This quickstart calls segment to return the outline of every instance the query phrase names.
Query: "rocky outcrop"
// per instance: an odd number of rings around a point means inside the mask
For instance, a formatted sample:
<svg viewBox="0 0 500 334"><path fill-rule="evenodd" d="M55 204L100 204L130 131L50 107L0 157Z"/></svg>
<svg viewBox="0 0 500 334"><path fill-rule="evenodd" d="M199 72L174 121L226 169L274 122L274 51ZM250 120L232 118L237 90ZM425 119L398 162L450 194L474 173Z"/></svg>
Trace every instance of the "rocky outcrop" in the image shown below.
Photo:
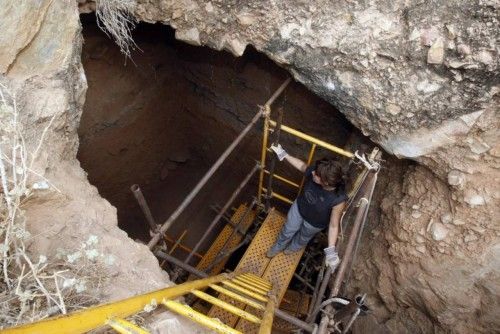
<svg viewBox="0 0 500 334"><path fill-rule="evenodd" d="M411 4L401 1L331 3L326 1L273 3L254 1L237 4L225 1L154 1L138 0L135 16L141 21L167 23L176 29L176 37L191 44L206 45L218 50L227 50L238 56L244 52L246 45L252 45L292 72L296 79L339 108L355 125L390 152L403 157L417 158L437 148L454 142L453 135L468 132L484 105L493 98L499 64L496 42L498 38L498 3L485 1L467 2L453 1ZM462 123L448 125L447 140L441 135L422 149L421 137L430 138L443 131L442 127L453 121L459 121L462 115L468 119ZM415 136L419 129L426 129L427 133Z"/></svg>
<svg viewBox="0 0 500 334"><path fill-rule="evenodd" d="M353 287L367 292L375 310L372 327L391 332L492 332L498 329L499 264L498 188L499 172L498 107L499 97L498 2L485 0L408 2L404 1L271 1L138 0L134 15L140 20L168 24L175 28L177 37L191 44L207 46L241 55L249 43L289 70L295 78L338 108L355 125L390 153L418 161L419 165L402 172L398 180L393 172L380 189L381 219L371 229L355 271ZM115 212L88 183L75 157L78 143L76 133L87 86L79 58L81 43L77 6L70 6L64 1L7 2L0 7L0 71L3 80L18 97L27 145L36 148L36 139L47 126L46 141L33 169L52 183L56 188L38 192L26 210L33 232L47 234L47 240L58 241L58 247L69 248L86 240L90 233L104 235L101 251L116 256L111 272L115 280L102 289L108 298L116 298L166 283L166 279L156 266L156 261L146 248L134 243L117 229ZM56 253L51 243L34 244L33 252ZM81 4L82 10L92 10L93 5Z"/></svg>
<svg viewBox="0 0 500 334"><path fill-rule="evenodd" d="M204 45L240 56L250 44L291 72L296 79L337 107L352 123L389 152L399 157L412 159L421 164L401 174L399 183L389 178L381 199L381 221L372 226L372 233L366 243L370 250L358 261L356 286L370 293L376 307L376 321L391 332L439 332L452 330L490 332L499 326L494 314L499 294L497 258L499 250L498 202L499 194L496 185L500 178L498 148L499 56L498 3L493 1L437 1L425 2L389 1L367 2L294 1L280 2L249 1L245 2L184 0L180 1L139 0L135 12L137 19L149 22L162 22L175 28L177 38L195 45Z"/></svg>
<svg viewBox="0 0 500 334"><path fill-rule="evenodd" d="M7 2L0 7L0 80L16 98L20 124L28 152L39 152L33 164L30 185L38 182L45 186L33 187L34 192L23 205L29 232L34 236L29 241L29 250L37 259L40 254L46 255L49 262L59 261L57 257L78 253L88 240L96 247L92 254L85 254L93 258L103 268L101 273L92 273L101 277L102 282L87 282L87 289L98 288L98 297L105 300L121 298L157 287L163 287L169 283L168 278L159 268L157 260L145 246L135 243L117 227L116 210L106 201L99 196L96 188L90 185L76 158L78 143L77 131L87 88L87 83L80 60L82 40L78 9L76 5L70 6L65 1L37 1ZM78 264L84 271L84 265L76 261L69 261Z"/></svg>

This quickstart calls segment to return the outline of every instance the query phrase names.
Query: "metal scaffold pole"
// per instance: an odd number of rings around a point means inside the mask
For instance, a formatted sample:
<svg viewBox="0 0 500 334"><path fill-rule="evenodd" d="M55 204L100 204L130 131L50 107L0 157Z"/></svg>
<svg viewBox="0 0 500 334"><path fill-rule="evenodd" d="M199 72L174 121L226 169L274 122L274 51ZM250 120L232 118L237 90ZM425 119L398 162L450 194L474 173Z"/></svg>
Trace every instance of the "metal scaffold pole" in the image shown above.
<svg viewBox="0 0 500 334"><path fill-rule="evenodd" d="M267 148L270 125L270 114L271 110L270 108L271 104L275 101L288 85L291 81L291 78L288 78L275 92L263 107L264 111L264 121L263 134L261 154L261 165L262 169L259 176L258 196L257 197L258 203L261 204L262 202L262 194L264 190L263 186L266 163ZM270 178L273 178L269 170Z"/></svg>
<svg viewBox="0 0 500 334"><path fill-rule="evenodd" d="M202 236L189 254L184 261L184 263L188 263L192 258L193 254L196 253L215 226L227 210L232 204L233 202L255 173L260 169L260 165L257 163L251 171L247 175L244 179L232 194L220 211L208 226Z"/></svg>

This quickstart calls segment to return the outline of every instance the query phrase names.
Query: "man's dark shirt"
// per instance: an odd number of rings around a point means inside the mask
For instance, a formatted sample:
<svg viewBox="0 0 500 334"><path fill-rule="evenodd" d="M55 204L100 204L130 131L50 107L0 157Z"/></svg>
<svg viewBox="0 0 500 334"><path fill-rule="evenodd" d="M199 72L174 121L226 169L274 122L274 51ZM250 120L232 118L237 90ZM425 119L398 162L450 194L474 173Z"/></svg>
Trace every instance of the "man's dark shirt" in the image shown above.
<svg viewBox="0 0 500 334"><path fill-rule="evenodd" d="M337 205L347 200L347 196L343 187L338 189L326 190L320 185L314 182L312 173L314 169L313 167L308 167L305 172L305 180L303 189L297 200L299 212L304 219L310 224L319 228L325 228L329 225L332 208Z"/></svg>

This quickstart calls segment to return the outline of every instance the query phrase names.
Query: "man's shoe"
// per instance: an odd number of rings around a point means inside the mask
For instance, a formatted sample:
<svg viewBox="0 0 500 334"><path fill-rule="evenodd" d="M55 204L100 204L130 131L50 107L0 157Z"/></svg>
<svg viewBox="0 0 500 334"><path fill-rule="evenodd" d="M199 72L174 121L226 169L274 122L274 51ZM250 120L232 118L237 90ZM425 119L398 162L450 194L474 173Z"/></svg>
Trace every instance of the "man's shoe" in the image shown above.
<svg viewBox="0 0 500 334"><path fill-rule="evenodd" d="M271 258L275 257L275 256L281 252L281 250L274 249L272 246L267 252L266 255L266 257Z"/></svg>

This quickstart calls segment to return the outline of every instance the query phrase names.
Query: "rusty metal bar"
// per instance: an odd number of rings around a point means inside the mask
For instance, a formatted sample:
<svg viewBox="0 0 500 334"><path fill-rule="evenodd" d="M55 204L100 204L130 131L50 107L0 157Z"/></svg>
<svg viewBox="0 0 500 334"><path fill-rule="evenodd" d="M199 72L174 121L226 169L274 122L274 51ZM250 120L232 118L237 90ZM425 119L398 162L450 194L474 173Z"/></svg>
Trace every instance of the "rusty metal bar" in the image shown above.
<svg viewBox="0 0 500 334"><path fill-rule="evenodd" d="M315 319L319 311L319 308L321 304L322 300L323 297L331 277L332 272L330 267L327 267L322 281L318 292L316 300L313 307L312 306L312 311L309 315L306 320L306 322L313 322Z"/></svg>
<svg viewBox="0 0 500 334"><path fill-rule="evenodd" d="M179 245L182 240L187 232L187 230L184 230L183 232L176 241L174 245L172 247L169 252L169 254L172 254Z"/></svg>
<svg viewBox="0 0 500 334"><path fill-rule="evenodd" d="M305 285L307 287L312 290L314 290L314 287L305 279L298 274L296 273L294 273L294 278L295 278Z"/></svg>
<svg viewBox="0 0 500 334"><path fill-rule="evenodd" d="M290 77L286 79L274 93L268 100L265 104L266 106L270 106L279 96L281 94L291 81L291 77Z"/></svg>
<svg viewBox="0 0 500 334"><path fill-rule="evenodd" d="M273 153L269 166L269 175L268 179L266 195L265 209L266 213L270 207L270 201L272 197L272 187L273 183L274 171L275 170L277 157ZM273 145L278 145L279 143L281 130L281 126L283 118L283 108L278 108L278 117L275 130L274 137Z"/></svg>
<svg viewBox="0 0 500 334"><path fill-rule="evenodd" d="M187 232L187 230L184 230L183 232L178 238L174 244L170 249L168 253L170 256L180 244L182 240ZM167 260L163 260L160 266L162 269L164 265L166 261Z"/></svg>
<svg viewBox="0 0 500 334"><path fill-rule="evenodd" d="M362 223L365 217L365 211L367 211L368 200L364 197L359 200L359 205L353 226L344 255L343 254L344 259L341 263L334 282L334 286L330 295L332 297L337 295L348 263L349 263L353 248ZM313 321L318 313L321 302L332 273L330 268L327 267L323 280L313 307L311 312L307 319L308 322Z"/></svg>
<svg viewBox="0 0 500 334"><path fill-rule="evenodd" d="M295 326L310 333L314 333L317 326L316 325L305 322L287 313L279 309L275 309L274 312L275 316L290 323Z"/></svg>
<svg viewBox="0 0 500 334"><path fill-rule="evenodd" d="M355 243L354 250L352 251L352 255L349 260L348 267L346 270L346 277L345 282L349 281L352 268L357 255L357 252L361 239L365 225L367 216L368 214L369 208L367 207L365 211L363 216L362 221ZM373 195L374 191L378 178L378 172L371 172L372 176L370 182L371 182L368 195L368 207L372 200Z"/></svg>
<svg viewBox="0 0 500 334"><path fill-rule="evenodd" d="M168 254L161 251L156 251L155 255L175 265L192 274L199 277L204 278L208 277L209 276L205 273L189 265L184 263L180 260Z"/></svg>
<svg viewBox="0 0 500 334"><path fill-rule="evenodd" d="M320 288L321 282L323 281L323 277L326 269L325 268L325 264L323 264L318 275L315 285L313 294L310 303L308 313L308 319L314 310L314 308L316 304L316 299L322 297L318 297L318 293Z"/></svg>
<svg viewBox="0 0 500 334"><path fill-rule="evenodd" d="M193 189L161 227L158 233L155 234L148 244L148 247L151 249L157 244L161 237L186 208L191 203L194 198L227 158L246 135L257 122L263 114L263 110L259 110L248 125L243 129L237 137L222 154Z"/></svg>
<svg viewBox="0 0 500 334"><path fill-rule="evenodd" d="M258 203L261 204L262 194L263 190L264 172L263 170L266 165L266 159L267 149L269 130L270 112L271 112L270 106L276 99L284 90L292 80L289 77L275 92L263 107L264 117L264 122L262 143L261 156L261 162L262 169L259 176L258 195L257 194Z"/></svg>
<svg viewBox="0 0 500 334"><path fill-rule="evenodd" d="M362 197L359 201L359 206L348 241L343 257L345 259L341 262L334 281L333 287L331 291L330 296L337 296L349 262L350 262L351 256L362 224L363 224L365 216L365 212L368 208L369 201L366 197Z"/></svg>
<svg viewBox="0 0 500 334"><path fill-rule="evenodd" d="M312 160L314 156L317 145L314 142L311 146L311 149L310 149L307 161L307 166L309 167L311 164ZM303 187L305 180L305 175L303 175L302 179L300 184L298 193L300 194L301 191Z"/></svg>
<svg viewBox="0 0 500 334"><path fill-rule="evenodd" d="M366 197L362 197L359 202L358 210L354 221L353 226L344 255L344 259L341 263L339 269L335 278L333 287L331 291L330 296L336 296L338 293L351 255L359 232L365 217L365 211L367 210L369 202ZM329 317L333 312L333 308L329 305L328 305L325 312L322 317L319 325L318 334L327 334L327 326L329 321ZM313 311L312 318L314 319L319 311L319 307ZM322 299L320 297L318 300Z"/></svg>
<svg viewBox="0 0 500 334"><path fill-rule="evenodd" d="M178 248L186 252L191 252L192 249L188 247L183 245L184 244L179 244ZM165 235L164 238L167 242L174 243L175 245L175 243L174 239L171 238L167 235ZM203 255L199 254L200 253L196 253L193 255L199 258L203 258Z"/></svg>
<svg viewBox="0 0 500 334"><path fill-rule="evenodd" d="M259 204L262 204L263 183L264 179L264 169L266 165L266 160L267 148L269 129L269 121L270 107L265 105L264 121L263 130L262 144L261 155L261 159L260 163L262 168L260 172L259 179L257 199Z"/></svg>
<svg viewBox="0 0 500 334"><path fill-rule="evenodd" d="M149 225L152 232L156 232L158 230L158 226L155 221L148 205L138 184L133 184L130 188L140 207Z"/></svg>
<svg viewBox="0 0 500 334"><path fill-rule="evenodd" d="M237 197L241 191L246 185L250 180L255 173L260 169L260 166L257 162L254 167L247 175L237 188L235 190L222 208L218 215L214 218L207 228L202 236L189 254L184 261L184 263L189 263L193 255L193 253L197 251L211 232L221 218Z"/></svg>

